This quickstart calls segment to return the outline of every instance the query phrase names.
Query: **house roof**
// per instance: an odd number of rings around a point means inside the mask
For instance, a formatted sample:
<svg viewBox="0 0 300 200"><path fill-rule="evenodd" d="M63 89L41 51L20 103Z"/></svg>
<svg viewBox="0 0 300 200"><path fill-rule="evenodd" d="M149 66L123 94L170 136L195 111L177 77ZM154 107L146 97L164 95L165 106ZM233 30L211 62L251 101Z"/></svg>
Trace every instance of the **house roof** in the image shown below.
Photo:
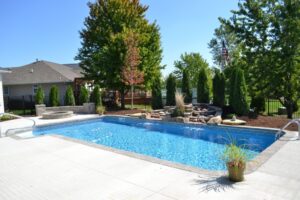
<svg viewBox="0 0 300 200"><path fill-rule="evenodd" d="M65 65L55 63L47 61L36 61L36 62L26 65L20 67L10 68L11 72L10 74L3 74L3 85L10 85L31 84L54 83L73 82L75 78L82 77L81 73L77 73L69 67Z"/></svg>
<svg viewBox="0 0 300 200"><path fill-rule="evenodd" d="M82 74L83 70L82 69L79 65L79 63L72 63L70 64L63 64L66 66L72 69L73 71L74 72L82 76L80 77L84 76Z"/></svg>
<svg viewBox="0 0 300 200"><path fill-rule="evenodd" d="M4 68L0 67L0 73L10 73L12 72Z"/></svg>

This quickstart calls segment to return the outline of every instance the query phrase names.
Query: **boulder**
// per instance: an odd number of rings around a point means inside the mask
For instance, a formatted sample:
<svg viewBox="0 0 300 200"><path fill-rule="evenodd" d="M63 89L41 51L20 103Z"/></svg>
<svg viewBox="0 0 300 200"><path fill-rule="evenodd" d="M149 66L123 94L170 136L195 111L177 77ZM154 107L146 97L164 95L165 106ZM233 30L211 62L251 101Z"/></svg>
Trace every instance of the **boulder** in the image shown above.
<svg viewBox="0 0 300 200"><path fill-rule="evenodd" d="M217 116L210 118L210 120L206 123L209 124L221 124L222 123L222 119L221 116Z"/></svg>

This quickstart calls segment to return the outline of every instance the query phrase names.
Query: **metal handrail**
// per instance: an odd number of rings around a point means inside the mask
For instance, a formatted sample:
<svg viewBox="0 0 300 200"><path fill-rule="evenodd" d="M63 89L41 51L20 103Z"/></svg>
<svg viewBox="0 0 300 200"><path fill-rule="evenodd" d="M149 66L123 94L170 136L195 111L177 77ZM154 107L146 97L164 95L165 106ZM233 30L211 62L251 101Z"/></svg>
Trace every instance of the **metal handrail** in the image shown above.
<svg viewBox="0 0 300 200"><path fill-rule="evenodd" d="M294 123L297 124L298 128L298 135L297 139L300 140L300 119L294 119L290 121L285 125L285 126L276 133L276 139L278 138L285 128L287 128L290 124Z"/></svg>
<svg viewBox="0 0 300 200"><path fill-rule="evenodd" d="M4 115L8 115L16 118L28 120L32 122L33 122L33 124L31 128L34 128L36 125L36 121L32 119L23 117L21 116L9 113L2 113L0 114L1 116ZM7 136L7 133L12 130L14 130L23 129L24 127L22 128L17 128L7 129L4 134L4 136ZM0 125L0 137L2 136L1 127Z"/></svg>

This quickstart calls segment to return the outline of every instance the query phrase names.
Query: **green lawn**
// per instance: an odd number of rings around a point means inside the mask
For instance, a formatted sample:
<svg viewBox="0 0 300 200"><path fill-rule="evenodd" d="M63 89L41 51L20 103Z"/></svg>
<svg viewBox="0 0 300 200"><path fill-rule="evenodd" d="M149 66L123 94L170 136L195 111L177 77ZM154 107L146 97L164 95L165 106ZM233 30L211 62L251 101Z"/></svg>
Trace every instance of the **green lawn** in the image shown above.
<svg viewBox="0 0 300 200"><path fill-rule="evenodd" d="M152 110L151 105L138 104L134 104L133 107L133 108L137 109L141 109ZM125 108L131 109L131 104L127 104L126 103Z"/></svg>
<svg viewBox="0 0 300 200"><path fill-rule="evenodd" d="M27 109L29 110L25 110L25 112L22 110L10 110L5 112L11 113L17 115L22 115L20 116L27 115L33 115L31 114L35 115L35 112L31 113L31 110Z"/></svg>

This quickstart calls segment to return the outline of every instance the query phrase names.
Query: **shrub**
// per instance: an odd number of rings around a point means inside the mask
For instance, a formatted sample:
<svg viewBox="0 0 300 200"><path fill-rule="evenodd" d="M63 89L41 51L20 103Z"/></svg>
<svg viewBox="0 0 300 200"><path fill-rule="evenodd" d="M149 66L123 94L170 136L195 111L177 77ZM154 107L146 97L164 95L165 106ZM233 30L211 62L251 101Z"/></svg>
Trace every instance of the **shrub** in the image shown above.
<svg viewBox="0 0 300 200"><path fill-rule="evenodd" d="M82 86L80 88L79 102L81 106L83 103L87 103L89 100L89 93L86 87Z"/></svg>
<svg viewBox="0 0 300 200"><path fill-rule="evenodd" d="M171 117L175 117L184 116L184 112L183 112L179 109L176 107L171 114Z"/></svg>
<svg viewBox="0 0 300 200"><path fill-rule="evenodd" d="M0 117L0 121L6 121L10 120L15 119L15 117L5 114Z"/></svg>
<svg viewBox="0 0 300 200"><path fill-rule="evenodd" d="M102 106L102 101L101 96L100 89L99 85L95 85L95 86L92 92L90 97L90 101L95 103L96 109L98 106Z"/></svg>
<svg viewBox="0 0 300 200"><path fill-rule="evenodd" d="M213 104L220 107L223 107L225 103L225 77L223 73L219 72L219 70L216 70L215 75L213 79Z"/></svg>
<svg viewBox="0 0 300 200"><path fill-rule="evenodd" d="M96 113L101 115L105 113L105 109L106 110L104 106L100 105L102 106L97 106L96 109Z"/></svg>
<svg viewBox="0 0 300 200"><path fill-rule="evenodd" d="M154 81L152 85L152 96L151 103L152 109L159 109L163 108L162 96L161 89L161 81L159 75Z"/></svg>
<svg viewBox="0 0 300 200"><path fill-rule="evenodd" d="M255 110L257 113L264 112L265 110L265 98L261 95L257 95L251 98L251 102L250 106L251 108L255 108Z"/></svg>
<svg viewBox="0 0 300 200"><path fill-rule="evenodd" d="M248 113L249 109L249 107L246 99L247 95L247 90L244 75L244 73L242 69L237 68L233 71L236 71L232 74L236 76L234 78L232 75L231 80L232 78L231 83L235 84L234 85L234 87L230 90L232 90L230 95L232 95L231 100L231 105L237 115L245 115Z"/></svg>
<svg viewBox="0 0 300 200"><path fill-rule="evenodd" d="M35 104L44 104L44 99L45 97L43 89L40 87L38 87L35 97Z"/></svg>
<svg viewBox="0 0 300 200"><path fill-rule="evenodd" d="M167 92L166 103L167 106L174 106L176 105L175 100L176 84L176 79L171 73L167 79L166 88Z"/></svg>
<svg viewBox="0 0 300 200"><path fill-rule="evenodd" d="M65 98L65 105L68 106L74 106L75 104L75 100L73 91L72 86L68 86L66 91Z"/></svg>
<svg viewBox="0 0 300 200"><path fill-rule="evenodd" d="M201 69L199 73L198 81L197 86L197 99L198 103L209 103L209 88L208 77L206 72L205 69Z"/></svg>
<svg viewBox="0 0 300 200"><path fill-rule="evenodd" d="M192 101L192 96L190 88L190 82L189 75L187 70L183 70L182 83L182 92L184 96L184 102L187 103L191 103Z"/></svg>
<svg viewBox="0 0 300 200"><path fill-rule="evenodd" d="M59 106L59 94L58 87L54 85L53 85L50 90L49 98L49 102L50 106Z"/></svg>

